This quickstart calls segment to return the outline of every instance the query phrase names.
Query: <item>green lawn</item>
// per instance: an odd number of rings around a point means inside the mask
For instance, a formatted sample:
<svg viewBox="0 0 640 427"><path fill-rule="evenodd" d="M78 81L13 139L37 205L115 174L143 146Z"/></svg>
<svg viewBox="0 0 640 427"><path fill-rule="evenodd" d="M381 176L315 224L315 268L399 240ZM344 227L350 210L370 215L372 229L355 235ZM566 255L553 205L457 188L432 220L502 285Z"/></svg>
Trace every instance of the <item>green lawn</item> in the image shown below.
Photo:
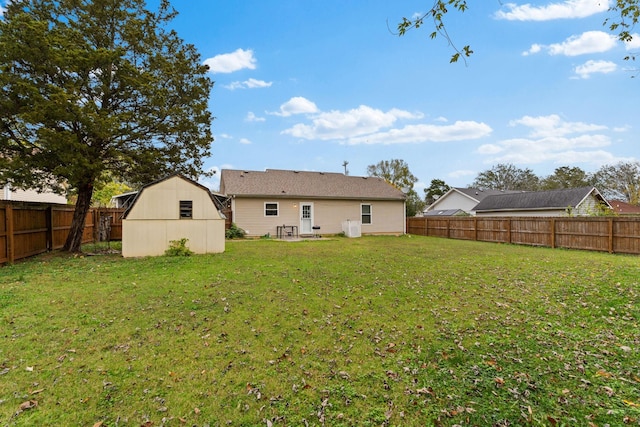
<svg viewBox="0 0 640 427"><path fill-rule="evenodd" d="M69 258L56 253L0 269L0 426L379 426L526 425L571 426L638 425L640 418L640 257L405 236L289 242L265 240L227 242L226 253L206 256L124 259L114 254Z"/></svg>

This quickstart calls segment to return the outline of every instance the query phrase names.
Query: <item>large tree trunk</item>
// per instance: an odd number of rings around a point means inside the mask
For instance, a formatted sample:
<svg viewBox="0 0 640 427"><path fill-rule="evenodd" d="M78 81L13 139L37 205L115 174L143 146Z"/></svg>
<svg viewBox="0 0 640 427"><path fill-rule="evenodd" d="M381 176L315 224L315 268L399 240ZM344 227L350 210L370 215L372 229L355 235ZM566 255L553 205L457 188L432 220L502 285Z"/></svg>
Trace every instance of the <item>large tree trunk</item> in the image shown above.
<svg viewBox="0 0 640 427"><path fill-rule="evenodd" d="M86 218L91 206L91 200L93 192L93 184L84 184L79 187L77 197L75 208L70 231L63 247L63 251L74 252L81 252L81 248L82 240Z"/></svg>

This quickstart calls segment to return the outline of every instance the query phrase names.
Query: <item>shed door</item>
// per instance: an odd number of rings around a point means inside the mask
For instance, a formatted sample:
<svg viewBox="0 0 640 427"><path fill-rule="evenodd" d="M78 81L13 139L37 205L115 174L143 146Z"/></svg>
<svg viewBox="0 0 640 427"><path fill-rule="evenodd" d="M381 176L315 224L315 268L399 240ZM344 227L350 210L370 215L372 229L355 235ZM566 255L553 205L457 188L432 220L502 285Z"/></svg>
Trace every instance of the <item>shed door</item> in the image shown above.
<svg viewBox="0 0 640 427"><path fill-rule="evenodd" d="M313 230L312 231L313 223L313 203L301 203L301 219L300 234L312 234Z"/></svg>

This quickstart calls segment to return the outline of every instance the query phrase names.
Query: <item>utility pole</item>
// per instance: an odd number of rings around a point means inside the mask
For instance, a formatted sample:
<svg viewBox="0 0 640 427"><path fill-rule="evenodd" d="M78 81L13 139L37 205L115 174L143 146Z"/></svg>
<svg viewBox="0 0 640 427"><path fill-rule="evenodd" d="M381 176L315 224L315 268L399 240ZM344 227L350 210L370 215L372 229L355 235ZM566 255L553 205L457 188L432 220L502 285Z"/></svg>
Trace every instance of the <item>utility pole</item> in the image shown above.
<svg viewBox="0 0 640 427"><path fill-rule="evenodd" d="M349 172L347 168L347 166L349 163L349 162L345 160L342 165L344 168L344 174L347 175L349 174Z"/></svg>

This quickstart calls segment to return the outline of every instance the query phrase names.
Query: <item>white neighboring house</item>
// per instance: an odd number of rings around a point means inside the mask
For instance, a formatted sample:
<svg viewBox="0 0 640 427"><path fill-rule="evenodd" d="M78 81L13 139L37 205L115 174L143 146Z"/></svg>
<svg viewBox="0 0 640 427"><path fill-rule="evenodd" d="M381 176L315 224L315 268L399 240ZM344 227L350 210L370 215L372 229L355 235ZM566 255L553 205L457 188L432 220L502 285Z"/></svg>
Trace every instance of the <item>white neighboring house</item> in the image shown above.
<svg viewBox="0 0 640 427"><path fill-rule="evenodd" d="M601 206L611 209L613 208L595 187L582 187L578 188L532 192L522 192L489 196L484 199L474 207L477 216L590 216L598 213Z"/></svg>
<svg viewBox="0 0 640 427"><path fill-rule="evenodd" d="M65 196L53 193L54 192L38 192L34 190L29 190L13 189L8 185L4 187L0 187L0 200L44 203L67 204L67 200Z"/></svg>
<svg viewBox="0 0 640 427"><path fill-rule="evenodd" d="M188 239L186 246L195 253L217 253L225 251L225 217L219 210L212 194L206 187L181 175L177 174L144 186L137 194L135 198L124 214L122 225L122 253L124 257L133 257L162 255L170 247L170 242L184 238Z"/></svg>
<svg viewBox="0 0 640 427"><path fill-rule="evenodd" d="M475 215L474 207L481 201L488 196L509 193L514 193L514 191L490 190L484 190L476 188L467 188L453 187L424 210L424 216L430 216L439 215L431 211L437 211L442 213L438 216L448 216L459 215L462 210L470 215Z"/></svg>

